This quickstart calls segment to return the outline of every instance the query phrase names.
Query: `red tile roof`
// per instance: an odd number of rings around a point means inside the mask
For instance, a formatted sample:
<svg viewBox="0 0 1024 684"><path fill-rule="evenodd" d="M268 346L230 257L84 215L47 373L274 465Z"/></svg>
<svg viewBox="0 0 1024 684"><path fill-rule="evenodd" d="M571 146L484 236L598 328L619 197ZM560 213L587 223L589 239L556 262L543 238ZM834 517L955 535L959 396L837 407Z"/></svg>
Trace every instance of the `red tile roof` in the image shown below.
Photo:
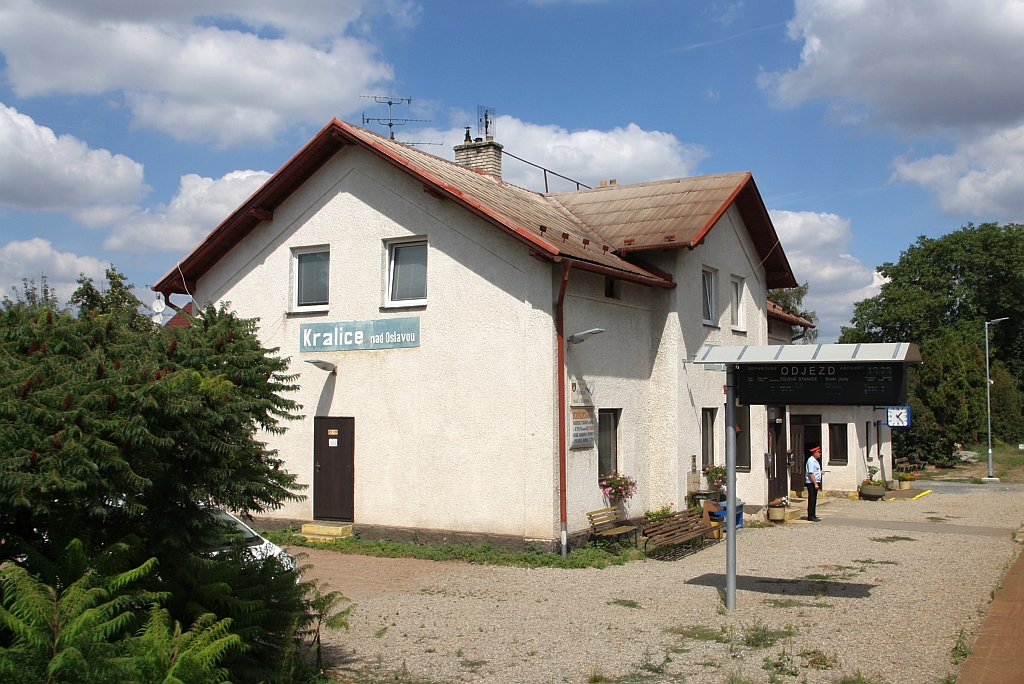
<svg viewBox="0 0 1024 684"><path fill-rule="evenodd" d="M635 193L637 189L658 186L674 187L675 192L667 193L686 205L687 198L678 192L680 180L634 186L613 186L611 195L603 188L571 193L538 194L423 152L367 130L334 119L152 288L167 295L193 290L195 282L263 220L272 220L274 210L336 153L347 145L357 145L398 166L423 183L424 191L436 197L452 200L525 244L538 257L558 261L568 258L579 268L647 285L674 287L669 275L632 263L624 258L620 233L603 226L590 225L600 213L583 207L600 204L584 200L591 192L598 201L622 192ZM706 178L728 178L714 186L724 185L732 189L726 192L695 194L688 199L700 202L699 216L704 217L704 230L692 233L698 243L716 219L734 199L751 229L751 235L767 267L769 287L788 287L796 284L749 173ZM746 203L762 210L764 220L758 223L755 211L744 210L739 198L748 195ZM667 194L641 189L640 194L658 198ZM692 241L670 246L694 246ZM629 198L643 204L643 197ZM701 179L685 179L700 184Z"/></svg>
<svg viewBox="0 0 1024 684"><path fill-rule="evenodd" d="M773 300L767 299L767 316L790 324L800 326L806 329L815 328L814 324L790 311Z"/></svg>

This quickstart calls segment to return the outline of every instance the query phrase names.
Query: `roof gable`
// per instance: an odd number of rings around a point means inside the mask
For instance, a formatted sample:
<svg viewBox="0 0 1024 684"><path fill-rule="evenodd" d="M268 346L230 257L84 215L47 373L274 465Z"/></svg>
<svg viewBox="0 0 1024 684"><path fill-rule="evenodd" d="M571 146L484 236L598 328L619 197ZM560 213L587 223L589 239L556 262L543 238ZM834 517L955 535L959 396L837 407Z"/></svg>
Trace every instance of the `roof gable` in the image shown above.
<svg viewBox="0 0 1024 684"><path fill-rule="evenodd" d="M626 185L617 185L549 194L549 199L561 205L612 244L620 254L647 250L686 247L692 249L701 244L709 231L732 204L736 205L765 268L769 287L793 287L797 284L750 172L738 172Z"/></svg>

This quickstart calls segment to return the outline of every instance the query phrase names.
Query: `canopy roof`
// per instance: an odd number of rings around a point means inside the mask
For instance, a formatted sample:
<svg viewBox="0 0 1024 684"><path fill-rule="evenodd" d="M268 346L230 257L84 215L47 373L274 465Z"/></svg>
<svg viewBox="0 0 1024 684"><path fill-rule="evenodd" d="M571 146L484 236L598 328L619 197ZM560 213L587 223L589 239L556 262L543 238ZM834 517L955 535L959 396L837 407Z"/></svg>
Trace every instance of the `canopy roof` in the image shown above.
<svg viewBox="0 0 1024 684"><path fill-rule="evenodd" d="M698 353L692 363L705 364L731 364L744 365L774 363L842 362L847 363L900 362L919 365L922 361L919 347L913 343L867 343L863 344L847 344L736 346L717 346L705 345Z"/></svg>

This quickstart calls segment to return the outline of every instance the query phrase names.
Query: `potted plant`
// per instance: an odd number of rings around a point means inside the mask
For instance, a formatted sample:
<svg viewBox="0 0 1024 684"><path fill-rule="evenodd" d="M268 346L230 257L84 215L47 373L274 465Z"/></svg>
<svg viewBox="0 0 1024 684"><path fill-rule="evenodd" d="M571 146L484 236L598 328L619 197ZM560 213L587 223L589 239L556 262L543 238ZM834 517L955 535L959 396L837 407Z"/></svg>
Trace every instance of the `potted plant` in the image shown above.
<svg viewBox="0 0 1024 684"><path fill-rule="evenodd" d="M861 499L870 500L878 500L885 496L887 489L886 482L881 480L874 479L879 470L877 466L868 466L868 477L861 484L859 488L859 494Z"/></svg>
<svg viewBox="0 0 1024 684"><path fill-rule="evenodd" d="M703 468L708 489L712 491L723 492L727 482L727 469L723 466L710 465Z"/></svg>
<svg viewBox="0 0 1024 684"><path fill-rule="evenodd" d="M897 476L899 483L899 488L902 490L907 490L912 488L914 482L917 478L917 472L900 472Z"/></svg>
<svg viewBox="0 0 1024 684"><path fill-rule="evenodd" d="M785 517L786 509L789 503L788 496L784 496L769 502L767 514L768 516L768 520L774 522L785 522Z"/></svg>
<svg viewBox="0 0 1024 684"><path fill-rule="evenodd" d="M614 473L598 481L600 486L612 505L621 505L634 494L637 486L636 480L627 475Z"/></svg>

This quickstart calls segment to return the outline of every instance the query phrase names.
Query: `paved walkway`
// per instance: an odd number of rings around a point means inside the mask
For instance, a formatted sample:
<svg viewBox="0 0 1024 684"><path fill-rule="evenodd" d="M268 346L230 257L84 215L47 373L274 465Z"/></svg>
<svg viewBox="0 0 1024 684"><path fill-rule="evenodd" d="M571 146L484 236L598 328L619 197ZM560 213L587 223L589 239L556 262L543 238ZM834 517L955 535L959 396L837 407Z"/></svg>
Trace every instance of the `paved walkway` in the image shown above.
<svg viewBox="0 0 1024 684"><path fill-rule="evenodd" d="M870 520L834 517L823 517L822 524L906 531L927 532L949 534L959 534L1002 537L1009 537L1014 530L1007 528L998 528L975 526L955 525L943 523L924 523L882 520Z"/></svg>
<svg viewBox="0 0 1024 684"><path fill-rule="evenodd" d="M1021 554L1006 575L982 624L981 630L972 648L972 653L964 663L957 679L957 684L1024 684L1024 592L1024 554Z"/></svg>

